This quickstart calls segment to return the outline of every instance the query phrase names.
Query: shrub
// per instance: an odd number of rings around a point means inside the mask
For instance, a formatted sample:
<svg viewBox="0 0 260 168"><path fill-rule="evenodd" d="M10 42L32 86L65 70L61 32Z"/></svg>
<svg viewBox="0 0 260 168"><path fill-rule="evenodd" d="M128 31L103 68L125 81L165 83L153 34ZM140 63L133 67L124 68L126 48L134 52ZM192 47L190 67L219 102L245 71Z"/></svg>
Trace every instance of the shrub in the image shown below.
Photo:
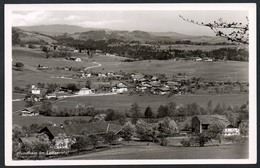
<svg viewBox="0 0 260 168"><path fill-rule="evenodd" d="M188 147L190 146L190 141L187 139L182 139L180 143L183 145L181 146Z"/></svg>
<svg viewBox="0 0 260 168"><path fill-rule="evenodd" d="M29 44L28 47L29 48L33 49L37 47L36 46L32 44Z"/></svg>
<svg viewBox="0 0 260 168"><path fill-rule="evenodd" d="M168 144L168 140L165 138L161 138L160 143L161 146L167 146Z"/></svg>
<svg viewBox="0 0 260 168"><path fill-rule="evenodd" d="M19 67L23 67L25 65L23 63L19 62L18 62L14 65L19 68Z"/></svg>

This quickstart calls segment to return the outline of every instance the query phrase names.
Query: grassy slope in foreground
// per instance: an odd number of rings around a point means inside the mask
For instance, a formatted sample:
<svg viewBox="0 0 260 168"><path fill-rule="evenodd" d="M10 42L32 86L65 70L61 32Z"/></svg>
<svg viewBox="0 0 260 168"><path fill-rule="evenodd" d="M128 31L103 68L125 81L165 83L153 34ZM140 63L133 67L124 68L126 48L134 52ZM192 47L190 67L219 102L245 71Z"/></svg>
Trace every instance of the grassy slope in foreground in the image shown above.
<svg viewBox="0 0 260 168"><path fill-rule="evenodd" d="M143 146L128 146L120 148L113 148L108 150L70 157L60 158L67 160L74 160L107 159L243 159L248 158L248 144L243 144L225 145L221 146L199 147L175 147L152 145L147 146L145 143Z"/></svg>

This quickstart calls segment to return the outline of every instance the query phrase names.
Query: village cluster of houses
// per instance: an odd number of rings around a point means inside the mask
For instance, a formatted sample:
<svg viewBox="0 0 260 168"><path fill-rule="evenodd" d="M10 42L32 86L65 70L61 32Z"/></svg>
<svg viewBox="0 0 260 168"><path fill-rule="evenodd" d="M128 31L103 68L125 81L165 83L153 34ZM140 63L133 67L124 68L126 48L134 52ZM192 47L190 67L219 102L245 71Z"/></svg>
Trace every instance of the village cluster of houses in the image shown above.
<svg viewBox="0 0 260 168"><path fill-rule="evenodd" d="M120 132L124 126L116 123L110 122L101 121L103 122L83 123L78 123L66 125L61 124L57 125L55 124L51 126L47 126L38 131L39 132L30 136L22 137L19 138L19 144L23 150L23 146L30 145L33 141L37 140L37 136L40 134L46 134L48 138L47 141L50 141L53 145L51 149L54 150L70 150L72 144L76 142L76 137L82 136L83 131L85 136L96 135L101 138L99 138L100 143L102 143L102 136L109 132L113 132L118 138L116 141L123 138L120 137ZM220 115L197 115L192 117L190 121L191 129L189 130L189 134L193 134L202 133L205 131L207 131L211 123L216 123L216 122L224 125L225 126L222 132L222 136L226 137L231 136L235 136L240 135L240 129L232 125L228 119L224 116ZM179 134L182 130L179 126ZM138 139L138 137L131 137L135 139ZM132 134L135 135L137 134Z"/></svg>

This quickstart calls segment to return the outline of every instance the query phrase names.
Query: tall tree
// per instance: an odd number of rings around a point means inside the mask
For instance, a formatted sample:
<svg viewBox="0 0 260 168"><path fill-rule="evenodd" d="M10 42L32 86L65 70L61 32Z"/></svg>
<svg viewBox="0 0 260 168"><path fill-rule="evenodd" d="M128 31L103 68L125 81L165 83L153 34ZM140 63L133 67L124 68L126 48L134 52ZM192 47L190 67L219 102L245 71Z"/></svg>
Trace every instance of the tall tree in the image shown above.
<svg viewBox="0 0 260 168"><path fill-rule="evenodd" d="M170 116L170 112L168 107L169 106L165 105L166 106L160 105L158 109L158 112L157 116L158 118L162 118L165 117Z"/></svg>
<svg viewBox="0 0 260 168"><path fill-rule="evenodd" d="M149 105L146 109L144 114L147 119L148 122L148 118L149 119L153 117L153 113Z"/></svg>
<svg viewBox="0 0 260 168"><path fill-rule="evenodd" d="M71 145L72 150L73 149L77 149L77 151L79 154L80 150L82 150L88 146L90 142L89 138L86 136L80 136L76 137L76 142Z"/></svg>
<svg viewBox="0 0 260 168"><path fill-rule="evenodd" d="M130 112L132 119L132 123L135 124L136 124L137 121L141 116L140 108L138 104L137 103L133 103L135 104L132 104L130 111Z"/></svg>
<svg viewBox="0 0 260 168"><path fill-rule="evenodd" d="M41 152L42 152L46 153L51 146L52 145L50 141L49 140L48 136L45 134L39 134L35 140L29 145L28 143L26 147L26 148L33 152L36 152L36 160L40 159L39 158L40 151Z"/></svg>
<svg viewBox="0 0 260 168"><path fill-rule="evenodd" d="M213 112L212 100L209 100L207 104L206 111L207 109L207 114L212 114Z"/></svg>
<svg viewBox="0 0 260 168"><path fill-rule="evenodd" d="M130 123L132 122L129 122L125 123L125 124L122 129L121 134L122 138L128 142L128 144L131 139L135 130L135 126L132 124Z"/></svg>
<svg viewBox="0 0 260 168"><path fill-rule="evenodd" d="M104 136L104 138L105 142L110 144L111 146L113 142L113 141L117 139L117 135L113 132L109 131L111 132L106 133Z"/></svg>

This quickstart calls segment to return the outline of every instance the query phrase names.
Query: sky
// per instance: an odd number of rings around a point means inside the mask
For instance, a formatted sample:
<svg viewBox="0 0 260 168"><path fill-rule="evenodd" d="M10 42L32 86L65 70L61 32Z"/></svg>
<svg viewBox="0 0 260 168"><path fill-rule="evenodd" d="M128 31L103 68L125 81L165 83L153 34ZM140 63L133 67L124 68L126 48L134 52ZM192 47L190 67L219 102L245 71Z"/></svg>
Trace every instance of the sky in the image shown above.
<svg viewBox="0 0 260 168"><path fill-rule="evenodd" d="M129 10L131 11L123 10L104 10L100 11L96 10L85 10L77 11L73 10L67 11L56 10L58 11L50 10L34 10L26 11L14 11L12 14L12 22L13 26L22 26L41 25L60 24L64 24L75 25L90 28L105 28L115 30L129 30L127 31L139 30L151 32L174 32L186 34L191 35L208 35L212 36L215 34L208 27L204 27L187 22L181 19L179 16L180 15L193 20L206 23L209 22L213 22L222 17L224 21L231 22L239 22L246 23L246 16L248 16L248 11L224 10L207 10L190 10L186 11L182 10L181 11L175 10Z"/></svg>

